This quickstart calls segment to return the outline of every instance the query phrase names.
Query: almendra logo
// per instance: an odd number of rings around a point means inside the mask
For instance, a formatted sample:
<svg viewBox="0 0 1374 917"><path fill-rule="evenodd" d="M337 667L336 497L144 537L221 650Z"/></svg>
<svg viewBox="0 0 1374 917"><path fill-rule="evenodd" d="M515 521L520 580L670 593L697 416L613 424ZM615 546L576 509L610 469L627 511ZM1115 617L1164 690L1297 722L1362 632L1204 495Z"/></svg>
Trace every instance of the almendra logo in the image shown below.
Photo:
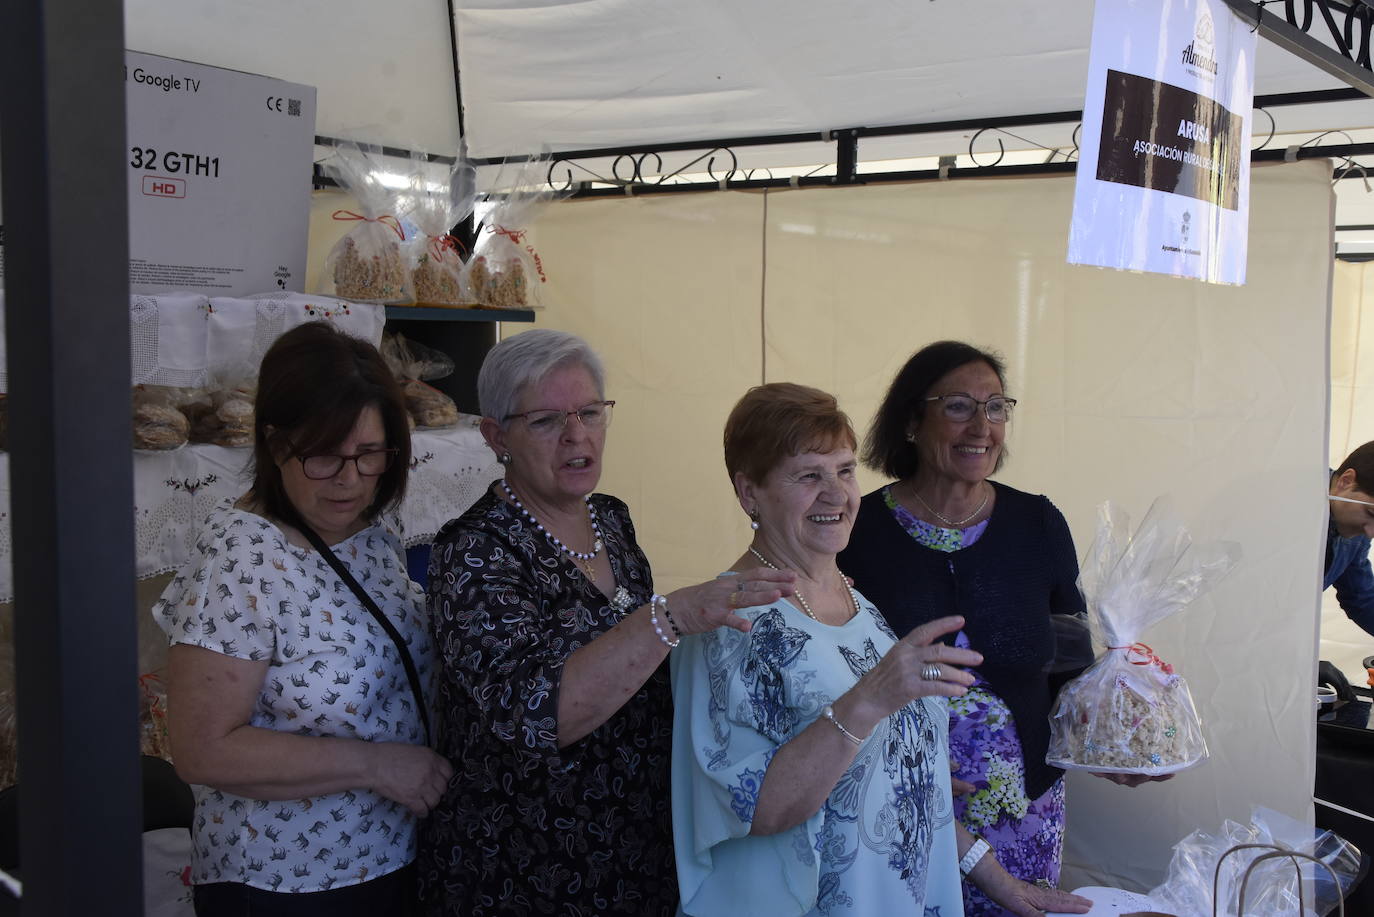
<svg viewBox="0 0 1374 917"><path fill-rule="evenodd" d="M1194 38L1184 49L1181 56L1183 65L1216 76L1218 72L1218 64L1215 58L1215 27L1210 11L1204 5L1196 22Z"/></svg>

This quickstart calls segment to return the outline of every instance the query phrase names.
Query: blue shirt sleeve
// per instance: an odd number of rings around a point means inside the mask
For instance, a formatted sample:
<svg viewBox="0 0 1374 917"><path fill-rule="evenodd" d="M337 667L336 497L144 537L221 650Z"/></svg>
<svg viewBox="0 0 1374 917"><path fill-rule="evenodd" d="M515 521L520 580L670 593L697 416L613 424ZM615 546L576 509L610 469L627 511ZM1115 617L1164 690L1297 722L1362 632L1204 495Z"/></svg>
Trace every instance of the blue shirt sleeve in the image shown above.
<svg viewBox="0 0 1374 917"><path fill-rule="evenodd" d="M1367 633L1374 634L1374 575L1366 549L1362 555L1352 561L1346 568L1333 582L1339 604L1349 618Z"/></svg>

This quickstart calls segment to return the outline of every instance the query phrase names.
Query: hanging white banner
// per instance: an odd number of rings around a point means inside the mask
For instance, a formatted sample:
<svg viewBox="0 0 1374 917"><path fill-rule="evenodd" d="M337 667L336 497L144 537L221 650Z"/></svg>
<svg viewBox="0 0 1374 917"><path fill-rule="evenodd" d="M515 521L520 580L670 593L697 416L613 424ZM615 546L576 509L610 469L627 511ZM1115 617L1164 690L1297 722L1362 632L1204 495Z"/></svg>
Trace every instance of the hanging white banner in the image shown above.
<svg viewBox="0 0 1374 917"><path fill-rule="evenodd" d="M1245 281L1255 34L1220 0L1096 0L1068 259L1072 263L1167 274L1218 283L1241 284Z"/></svg>

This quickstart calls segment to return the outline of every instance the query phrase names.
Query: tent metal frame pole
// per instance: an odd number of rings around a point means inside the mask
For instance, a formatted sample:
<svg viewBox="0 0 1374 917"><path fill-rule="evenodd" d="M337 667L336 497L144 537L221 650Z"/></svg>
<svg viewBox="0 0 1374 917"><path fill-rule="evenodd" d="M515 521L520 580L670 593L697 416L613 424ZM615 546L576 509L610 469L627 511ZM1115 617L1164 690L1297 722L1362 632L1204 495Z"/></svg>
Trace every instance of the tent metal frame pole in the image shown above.
<svg viewBox="0 0 1374 917"><path fill-rule="evenodd" d="M7 0L0 4L0 107L3 210L6 218L5 269L12 552L14 584L21 876L25 887L20 913L48 917L142 914L142 822L129 379L127 156L125 139L124 12L121 0Z"/></svg>
<svg viewBox="0 0 1374 917"><path fill-rule="evenodd" d="M1374 74L1371 70L1371 28L1374 24L1374 10L1362 2L1343 3L1338 0L1307 0L1303 5L1304 18L1300 24L1293 19L1299 14L1292 0L1285 3L1286 18L1264 11L1264 3L1256 0L1222 0L1244 21L1255 26L1260 35L1281 48L1333 76L1367 96L1374 97ZM1335 45L1334 49L1313 37L1309 31L1321 21ZM1314 10L1321 15L1313 17Z"/></svg>
<svg viewBox="0 0 1374 917"><path fill-rule="evenodd" d="M795 188L836 187L834 176L804 176L732 179L726 176L713 181L670 184L635 184L627 186L577 187L569 196L575 198L617 197L730 190L753 190ZM1076 160L1025 164L973 166L960 168L944 164L941 168L926 170L858 173L854 180L845 184L868 184L1013 176L1072 174L1077 168ZM1295 149L1262 149L1251 152L1251 162L1268 162L1325 157L1348 160L1352 156L1374 154L1374 143L1299 147ZM1334 179L1363 177L1363 169L1348 166L1335 171Z"/></svg>
<svg viewBox="0 0 1374 917"><path fill-rule="evenodd" d="M456 11L454 0L447 0L448 24L448 34L451 52L456 112L460 137L466 138L465 117L463 105L460 62L458 48ZM474 251L476 230L474 214L470 212L450 230L450 234L460 241L469 252ZM459 154L465 153L465 147L460 147Z"/></svg>
<svg viewBox="0 0 1374 917"><path fill-rule="evenodd" d="M560 151L553 153L554 161L631 157L698 150L810 143L835 143L839 160L839 145L868 138L963 132L999 128L1073 123L1081 120L1082 110L1065 111L907 124L878 127L858 127L836 130L781 134L748 135L739 137ZM1367 94L1357 89L1331 89L1255 96L1253 104L1255 109L1340 102L1368 98ZM527 160L535 157L521 154L502 157L473 158L473 165L486 166Z"/></svg>

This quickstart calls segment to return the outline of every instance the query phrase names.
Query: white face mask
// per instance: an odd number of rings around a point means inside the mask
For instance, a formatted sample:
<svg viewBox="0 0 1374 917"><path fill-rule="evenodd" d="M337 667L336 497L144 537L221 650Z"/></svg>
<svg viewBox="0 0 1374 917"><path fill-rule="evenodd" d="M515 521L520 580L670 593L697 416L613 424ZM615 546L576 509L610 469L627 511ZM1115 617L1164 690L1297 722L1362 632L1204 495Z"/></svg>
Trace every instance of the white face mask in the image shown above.
<svg viewBox="0 0 1374 917"><path fill-rule="evenodd" d="M1358 504L1368 506L1374 506L1374 502L1360 500L1329 494L1327 499L1335 501Z"/></svg>

